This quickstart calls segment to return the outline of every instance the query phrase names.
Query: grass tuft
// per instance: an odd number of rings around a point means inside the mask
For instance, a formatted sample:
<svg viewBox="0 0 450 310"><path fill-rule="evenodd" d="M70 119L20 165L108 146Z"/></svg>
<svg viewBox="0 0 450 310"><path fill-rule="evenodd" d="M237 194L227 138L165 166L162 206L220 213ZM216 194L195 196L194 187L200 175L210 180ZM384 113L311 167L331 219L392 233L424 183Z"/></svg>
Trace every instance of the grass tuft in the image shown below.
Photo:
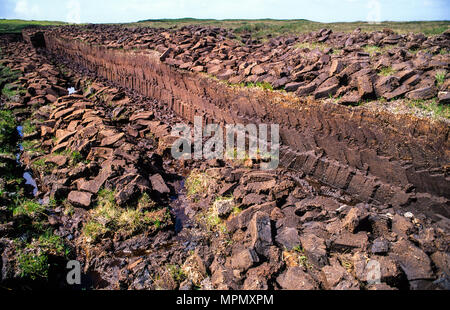
<svg viewBox="0 0 450 310"><path fill-rule="evenodd" d="M29 119L25 121L24 122L22 126L23 128L23 132L26 136L27 135L34 133L36 130L36 125L32 123L33 122Z"/></svg>
<svg viewBox="0 0 450 310"><path fill-rule="evenodd" d="M39 146L41 145L40 141L36 140L26 140L21 143L21 144L25 152L35 153L39 155L41 155L45 153L43 149Z"/></svg>
<svg viewBox="0 0 450 310"><path fill-rule="evenodd" d="M43 214L45 210L45 207L37 202L32 200L24 200L19 203L13 210L13 215L16 216L24 215L32 217L35 215L39 214Z"/></svg>
<svg viewBox="0 0 450 310"><path fill-rule="evenodd" d="M114 197L116 192L103 189L98 193L98 202L96 207L90 211L90 218L83 228L83 232L86 242L91 243L97 242L101 236L118 232L126 235L131 236L144 231L148 228L159 229L165 227L170 220L170 214L166 208L148 211L155 208L155 203L151 201L148 195L143 195L137 203L137 208L130 206L123 208L117 205Z"/></svg>
<svg viewBox="0 0 450 310"><path fill-rule="evenodd" d="M205 173L198 172L193 170L186 180L185 185L185 187L187 191L187 196L192 197L196 195L204 192L208 187L210 179Z"/></svg>
<svg viewBox="0 0 450 310"><path fill-rule="evenodd" d="M44 253L40 253L36 254L32 252L19 251L18 256L18 265L20 272L21 277L28 277L35 281L38 278L48 278L48 257Z"/></svg>
<svg viewBox="0 0 450 310"><path fill-rule="evenodd" d="M171 264L173 265L167 265L167 268L170 274L174 281L179 283L183 281L187 278L187 276L180 266Z"/></svg>
<svg viewBox="0 0 450 310"><path fill-rule="evenodd" d="M434 98L430 100L407 100L406 102L407 106L411 108L415 108L426 112L431 113L432 116L436 118L440 117L448 119L450 119L450 106L448 105L439 104L436 98Z"/></svg>
<svg viewBox="0 0 450 310"><path fill-rule="evenodd" d="M291 35L316 31L325 28L331 29L335 32L352 32L358 27L364 32L381 31L386 28L389 28L396 32L406 34L410 32L418 33L420 32L429 35L440 34L447 30L450 23L449 21L413 22L382 22L378 24L372 24L365 22L346 22L324 23L310 21L305 19L287 20L263 19L246 20L230 19L223 20L183 18L179 19L160 19L146 20L135 23L122 25L125 27L146 27L166 28L173 27L178 28L189 25L195 25L231 28L238 37L251 32L252 39L266 39L270 36Z"/></svg>
<svg viewBox="0 0 450 310"><path fill-rule="evenodd" d="M390 67L385 67L381 68L378 74L381 76L390 76L396 73L396 69L395 71L392 67L388 66Z"/></svg>
<svg viewBox="0 0 450 310"><path fill-rule="evenodd" d="M296 48L301 49L307 49L312 50L317 49L323 52L325 50L330 47L327 44L323 43L314 43L302 42L304 43L299 43L293 46Z"/></svg>
<svg viewBox="0 0 450 310"><path fill-rule="evenodd" d="M62 256L67 258L70 252L69 248L65 244L62 238L54 234L49 229L27 244L21 241L16 240L17 262L21 277L28 278L34 280L47 278L49 270L49 255Z"/></svg>
<svg viewBox="0 0 450 310"><path fill-rule="evenodd" d="M446 70L441 70L443 71L438 71L435 76L436 82L436 86L439 88L445 81L446 76L447 74Z"/></svg>
<svg viewBox="0 0 450 310"><path fill-rule="evenodd" d="M264 90L273 91L274 89L272 85L270 83L266 82L257 82L253 83L251 82L247 83L243 82L235 85L239 86L237 87L246 88L258 88Z"/></svg>
<svg viewBox="0 0 450 310"><path fill-rule="evenodd" d="M16 122L12 111L0 110L0 152L8 153L13 151L15 147L14 144L15 138L17 138L16 126Z"/></svg>

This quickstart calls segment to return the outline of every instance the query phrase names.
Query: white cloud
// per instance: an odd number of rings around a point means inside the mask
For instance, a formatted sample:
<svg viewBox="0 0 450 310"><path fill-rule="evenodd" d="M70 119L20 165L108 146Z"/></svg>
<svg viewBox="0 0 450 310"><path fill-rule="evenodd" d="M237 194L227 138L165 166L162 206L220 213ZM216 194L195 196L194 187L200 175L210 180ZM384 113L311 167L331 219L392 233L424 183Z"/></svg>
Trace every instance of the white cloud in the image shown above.
<svg viewBox="0 0 450 310"><path fill-rule="evenodd" d="M370 23L380 23L381 21L381 3L377 0L370 0L367 5L367 6L369 10L367 17L367 21Z"/></svg>
<svg viewBox="0 0 450 310"><path fill-rule="evenodd" d="M33 18L38 19L40 16L40 10L38 5L36 4L30 5L27 0L19 0L16 4L14 11L19 17L28 19Z"/></svg>
<svg viewBox="0 0 450 310"><path fill-rule="evenodd" d="M66 16L66 21L70 23L81 23L81 5L79 1L75 0L69 0L67 3L66 7L68 11L67 18Z"/></svg>
<svg viewBox="0 0 450 310"><path fill-rule="evenodd" d="M74 23L85 22L101 23L110 22L131 22L145 19L190 17L203 18L279 18L283 19L302 18L323 22L369 20L373 21L386 20L436 20L449 19L446 15L449 0L295 0L230 0L224 1L202 0L44 0L0 0L0 17L45 20L62 20Z"/></svg>

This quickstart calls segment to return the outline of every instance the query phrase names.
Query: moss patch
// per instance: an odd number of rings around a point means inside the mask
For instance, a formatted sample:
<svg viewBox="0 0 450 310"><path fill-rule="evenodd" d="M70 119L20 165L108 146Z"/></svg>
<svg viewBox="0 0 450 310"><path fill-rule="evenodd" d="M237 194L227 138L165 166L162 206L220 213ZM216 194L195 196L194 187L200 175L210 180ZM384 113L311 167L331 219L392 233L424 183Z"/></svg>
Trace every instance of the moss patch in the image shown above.
<svg viewBox="0 0 450 310"><path fill-rule="evenodd" d="M110 234L120 233L126 236L132 236L147 230L154 231L165 227L170 223L171 217L167 208L157 208L155 204L149 199L148 195L145 194L140 198L135 206L131 205L125 208L119 207L116 203L114 198L115 194L114 191L103 189L98 193L98 202L96 207L90 211L90 218L83 228L83 234L86 242L91 243L95 243L103 236Z"/></svg>
<svg viewBox="0 0 450 310"><path fill-rule="evenodd" d="M186 187L188 197L192 197L201 193L204 193L208 188L210 180L210 176L209 178L205 173L203 173L193 170L186 180L185 185L185 189Z"/></svg>
<svg viewBox="0 0 450 310"><path fill-rule="evenodd" d="M392 67L384 67L379 70L378 75L383 76L390 76L396 73L396 69L395 71Z"/></svg>
<svg viewBox="0 0 450 310"><path fill-rule="evenodd" d="M35 234L32 238L31 242L27 243L20 240L16 240L15 243L17 254L17 266L20 272L21 277L28 278L34 280L48 277L49 267L49 255L65 257L67 258L70 252L70 248L65 243L63 239L49 230L48 230L39 235Z"/></svg>

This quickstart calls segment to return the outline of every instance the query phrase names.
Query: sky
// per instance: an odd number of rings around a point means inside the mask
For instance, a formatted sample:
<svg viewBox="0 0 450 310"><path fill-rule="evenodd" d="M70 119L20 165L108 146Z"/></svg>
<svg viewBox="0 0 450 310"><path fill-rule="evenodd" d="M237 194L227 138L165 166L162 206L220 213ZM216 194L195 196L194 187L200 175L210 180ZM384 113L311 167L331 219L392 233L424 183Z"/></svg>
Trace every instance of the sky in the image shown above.
<svg viewBox="0 0 450 310"><path fill-rule="evenodd" d="M0 0L0 18L15 19L63 21L74 23L112 23L133 22L147 19L192 17L197 18L232 19L255 19L262 18L285 19L305 19L322 22L353 21L397 21L450 20L450 0Z"/></svg>

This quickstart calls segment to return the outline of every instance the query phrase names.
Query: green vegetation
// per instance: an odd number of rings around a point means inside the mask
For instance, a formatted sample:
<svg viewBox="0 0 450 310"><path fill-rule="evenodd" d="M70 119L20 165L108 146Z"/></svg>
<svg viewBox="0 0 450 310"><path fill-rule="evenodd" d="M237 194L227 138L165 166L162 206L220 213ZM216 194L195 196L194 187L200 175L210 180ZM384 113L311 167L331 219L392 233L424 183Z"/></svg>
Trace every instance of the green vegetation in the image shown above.
<svg viewBox="0 0 450 310"><path fill-rule="evenodd" d="M396 69L395 71L392 67L384 67L380 69L378 74L381 76L390 76L396 73Z"/></svg>
<svg viewBox="0 0 450 310"><path fill-rule="evenodd" d="M2 173L0 184L0 202L4 205L10 206L11 211L17 204L18 200L22 195L24 191L22 186L24 180L16 167L11 165L6 165L2 162L0 162L0 173Z"/></svg>
<svg viewBox="0 0 450 310"><path fill-rule="evenodd" d="M83 94L85 94L89 92L92 84L93 82L90 80L86 80L85 82L82 91L83 89ZM89 95L91 96L94 94Z"/></svg>
<svg viewBox="0 0 450 310"><path fill-rule="evenodd" d="M343 49L342 51L342 49L334 48L332 50L332 54L334 55L338 55L342 54Z"/></svg>
<svg viewBox="0 0 450 310"><path fill-rule="evenodd" d="M226 155L225 153L225 158L228 159L234 159L238 158L238 153L237 148L235 148L227 150ZM242 155L244 155L243 153Z"/></svg>
<svg viewBox="0 0 450 310"><path fill-rule="evenodd" d="M16 142L17 144L18 134L16 129L17 125L14 114L9 110L5 110L1 109L0 112L0 153L5 153L10 154L14 152L17 147ZM15 94L11 83L17 80L20 75L17 71L13 71L7 67L0 65L0 85L3 85L2 91L2 95L8 99Z"/></svg>
<svg viewBox="0 0 450 310"><path fill-rule="evenodd" d="M90 243L95 243L101 235L105 234L108 230L101 224L93 220L89 220L84 226L83 229L83 233L87 242Z"/></svg>
<svg viewBox="0 0 450 310"><path fill-rule="evenodd" d="M226 225L224 221L219 217L214 207L212 207L205 211L202 212L197 215L197 220L205 226L208 231L213 232L227 233ZM228 199L225 200L229 200L229 197Z"/></svg>
<svg viewBox="0 0 450 310"><path fill-rule="evenodd" d="M2 87L1 91L2 95L8 100L13 100L19 95L23 95L27 92L18 84L18 80L21 75L21 71L14 71L0 63L0 84Z"/></svg>
<svg viewBox="0 0 450 310"><path fill-rule="evenodd" d="M354 268L354 265L352 261L344 256L345 255L340 255L338 258L341 263L341 265L348 271L346 272L352 273Z"/></svg>
<svg viewBox="0 0 450 310"><path fill-rule="evenodd" d="M18 97L17 96L25 95L26 93L26 91L20 86L14 83L10 83L6 85L5 85L2 90L2 95L6 97L9 100L14 100Z"/></svg>
<svg viewBox="0 0 450 310"><path fill-rule="evenodd" d="M64 201L60 203L62 204L60 205L64 206L64 212L63 210L64 215L68 216L72 216L74 214L75 210L75 209L71 204L66 202L67 201Z"/></svg>
<svg viewBox="0 0 450 310"><path fill-rule="evenodd" d="M382 54L386 52L387 51L391 50L396 47L398 46L396 45L386 45L382 47L381 47L374 45L367 45L363 47L363 50L371 56L373 56L378 53Z"/></svg>
<svg viewBox="0 0 450 310"><path fill-rule="evenodd" d="M305 253L304 249L299 245L293 248L294 253L295 252L298 253L298 262L300 266L307 269L311 269L312 267L311 263L308 260L308 259L304 253Z"/></svg>
<svg viewBox="0 0 450 310"><path fill-rule="evenodd" d="M63 22L45 21L30 21L14 19L15 20L7 19L0 19L0 33L20 33L24 28L32 26L45 26L58 25L62 25L67 24Z"/></svg>
<svg viewBox="0 0 450 310"><path fill-rule="evenodd" d="M323 51L330 47L327 44L323 43L309 43L305 42L303 43L299 43L294 46L295 48L302 49L307 49L312 50L317 49L321 51Z"/></svg>
<svg viewBox="0 0 450 310"><path fill-rule="evenodd" d="M69 166L73 167L82 162L86 164L89 164L90 161L85 159L84 158L82 154L78 151L73 151L69 148L66 149L61 151L51 153L54 155L62 155L68 157L69 162ZM54 138L56 142L56 137L54 137Z"/></svg>
<svg viewBox="0 0 450 310"><path fill-rule="evenodd" d="M409 49L408 52L414 55L415 55L420 51L422 50L420 49ZM427 52L428 54L428 49L422 49L423 52Z"/></svg>
<svg viewBox="0 0 450 310"><path fill-rule="evenodd" d="M17 204L14 208L13 210L13 214L14 216L25 215L31 217L35 216L36 215L43 214L45 210L45 207L37 202L33 200L31 200L25 199Z"/></svg>
<svg viewBox="0 0 450 310"><path fill-rule="evenodd" d="M40 146L41 145L40 141L36 140L26 140L22 142L23 151L26 152L35 153L39 155L45 154L44 153Z"/></svg>
<svg viewBox="0 0 450 310"><path fill-rule="evenodd" d="M68 257L70 251L61 237L54 234L49 230L47 230L43 233L34 237L30 243L26 243L16 239L16 250L18 254L18 259L17 261L19 269L21 273L21 277L26 277L35 280L39 278L47 278L49 270L49 255Z"/></svg>
<svg viewBox="0 0 450 310"><path fill-rule="evenodd" d="M104 188L100 190L98 194L98 205L101 206L108 206L115 205L115 197L114 199L115 194L114 191L112 191Z"/></svg>
<svg viewBox="0 0 450 310"><path fill-rule="evenodd" d="M228 196L222 196L216 197L215 202L218 201L233 201L234 198L230 195Z"/></svg>
<svg viewBox="0 0 450 310"><path fill-rule="evenodd" d="M41 172L45 172L50 170L51 164L46 163L46 161L45 157L42 157L38 159L34 161L33 161L31 165L33 169Z"/></svg>
<svg viewBox="0 0 450 310"><path fill-rule="evenodd" d="M146 210L153 209L156 207L156 203L152 200L151 200L150 196L146 193L144 193L139 199L137 203L137 208L140 210Z"/></svg>
<svg viewBox="0 0 450 310"><path fill-rule="evenodd" d="M1 64L0 65L0 84L3 84L10 83L17 80L20 76L21 75L20 71L14 71L7 67Z"/></svg>
<svg viewBox="0 0 450 310"><path fill-rule="evenodd" d="M90 219L85 225L83 229L85 240L89 243L95 243L101 236L118 232L131 236L141 232L148 228L158 229L164 227L171 217L167 209L161 209L157 210L154 203L150 199L146 193L138 200L136 209L132 206L122 208L117 205L115 201L115 192L110 190L102 189L98 195L98 202L96 207L90 211Z"/></svg>
<svg viewBox="0 0 450 310"><path fill-rule="evenodd" d="M204 223L205 226L208 231L213 232L227 233L226 225L224 221L214 212L211 210L207 212L202 214L198 217L199 221Z"/></svg>
<svg viewBox="0 0 450 310"><path fill-rule="evenodd" d="M239 164L243 164L248 160L250 159L249 153L246 150L242 151L238 151L237 147L226 151L225 158L225 159L230 160L232 160Z"/></svg>
<svg viewBox="0 0 450 310"><path fill-rule="evenodd" d="M366 22L353 22L323 23L311 21L303 19L291 20L259 19L251 20L226 19L224 20L206 19L181 18L183 19L157 19L140 21L136 23L121 24L122 26L131 28L140 27L144 27L169 28L173 27L178 28L189 25L197 25L228 28L233 29L238 36L247 33L252 33L252 36L257 39L264 39L269 36L273 36L304 33L319 30L323 28L331 29L335 32L351 32L359 27L363 32L380 31L389 28L401 34L412 32L417 33L421 32L427 35L433 35L440 34L449 29L450 21L403 22L384 22L377 24L370 24ZM54 21L38 21L10 20L2 19L0 22L0 33L20 33L25 27L34 26L41 26L64 25L67 23Z"/></svg>
<svg viewBox="0 0 450 310"><path fill-rule="evenodd" d="M210 179L205 173L198 172L194 170L191 173L186 180L185 185L185 187L187 191L187 195L190 197L194 196L198 194L203 193L207 190Z"/></svg>
<svg viewBox="0 0 450 310"><path fill-rule="evenodd" d="M15 118L12 112L8 110L0 110L0 152L11 153L16 148L15 143L17 139L16 123Z"/></svg>
<svg viewBox="0 0 450 310"><path fill-rule="evenodd" d="M7 206L14 219L14 235L21 237L15 240L16 255L17 259L16 263L22 277L34 280L47 278L49 274L49 268L51 263L50 256L66 256L70 253L62 238L53 234L49 227L46 207L35 200L26 198L24 188L23 170L18 168L15 155L18 149L18 135L14 113L8 110L0 110L0 152L4 153L0 159L0 171L1 175L0 188L0 203ZM0 64L0 83L3 87L1 91L3 99L14 100L16 96L21 95L25 92L18 83L20 72L12 70ZM25 140L22 145L24 151L40 154L44 153L40 148L40 141ZM36 131L36 127L31 120L26 120L23 125L23 133L28 135ZM32 163L33 168L46 169L45 158L39 158Z"/></svg>
<svg viewBox="0 0 450 310"><path fill-rule="evenodd" d="M48 267L49 269L48 261L48 257L43 253L24 252L23 250L18 252L18 266L21 272L21 277L28 277L35 281L38 278L48 278Z"/></svg>
<svg viewBox="0 0 450 310"><path fill-rule="evenodd" d="M184 281L187 277L187 276L184 272L180 266L174 265L167 265L167 268L170 274L174 281L179 283L180 282Z"/></svg>
<svg viewBox="0 0 450 310"><path fill-rule="evenodd" d="M232 214L235 215L237 215L241 213L242 211L242 209L236 206L234 206L232 210Z"/></svg>
<svg viewBox="0 0 450 310"><path fill-rule="evenodd" d="M442 71L437 72L435 76L436 82L436 84L438 88L444 83L445 79L447 73L446 70L442 70Z"/></svg>
<svg viewBox="0 0 450 310"><path fill-rule="evenodd" d="M57 207L58 203L57 199L53 197L52 197L50 198L49 199L48 206L52 208L53 208Z"/></svg>
<svg viewBox="0 0 450 310"><path fill-rule="evenodd" d="M311 269L312 267L312 266L309 262L306 256L304 255L300 255L299 258L299 265L307 269Z"/></svg>
<svg viewBox="0 0 450 310"><path fill-rule="evenodd" d="M36 125L32 123L33 122L29 119L28 119L26 120L25 120L22 126L23 128L23 133L24 135L28 135L34 133L36 130Z"/></svg>
<svg viewBox="0 0 450 310"><path fill-rule="evenodd" d="M298 245L294 247L293 250L299 253L303 253L304 252L303 248L299 245Z"/></svg>
<svg viewBox="0 0 450 310"><path fill-rule="evenodd" d="M218 215L211 212L205 216L206 223L208 227L210 230L214 230L214 228L219 226L222 222Z"/></svg>
<svg viewBox="0 0 450 310"><path fill-rule="evenodd" d="M298 245L290 249L285 248L283 252L283 259L288 265L293 266L299 266L303 268L304 269L311 269L314 267L313 266L309 261L307 257L303 248L299 245Z"/></svg>
<svg viewBox="0 0 450 310"><path fill-rule="evenodd" d="M430 113L434 117L440 117L448 119L450 119L450 107L449 105L445 105L439 104L436 98L434 98L430 100L407 100L406 103L408 107L412 108L416 108L423 111Z"/></svg>
<svg viewBox="0 0 450 310"><path fill-rule="evenodd" d="M237 85L240 87L255 88L259 88L265 90L273 91L274 90L272 85L270 83L266 82L258 82L254 83L241 83Z"/></svg>
<svg viewBox="0 0 450 310"><path fill-rule="evenodd" d="M79 163L83 161L84 158L83 157L80 152L76 151L74 151L70 153L70 162L72 166L74 166Z"/></svg>
<svg viewBox="0 0 450 310"><path fill-rule="evenodd" d="M270 36L274 36L304 33L319 30L323 28L331 29L335 32L351 32L359 27L363 32L380 31L386 28L390 28L396 32L404 34L411 32L417 33L421 32L427 35L431 35L440 34L449 29L450 21L412 22L384 22L377 24L370 24L366 22L334 23L323 23L315 22L303 19L293 20L276 20L272 19L240 20L228 19L224 20L204 19L182 18L184 19L163 19L147 20L129 24L122 24L126 27L142 27L146 26L160 28L158 27L167 28L174 27L179 28L189 25L197 25L219 27L229 28L234 30L237 35L241 35L247 33L252 33L252 37L258 39L264 39Z"/></svg>
<svg viewBox="0 0 450 310"><path fill-rule="evenodd" d="M155 224L159 228L161 224L161 219L156 219L152 220L152 219L149 215L148 211L142 212L137 209L128 208L128 209L122 211L117 219L117 226L122 229L129 231L133 234L136 232L142 231L147 225Z"/></svg>
<svg viewBox="0 0 450 310"><path fill-rule="evenodd" d="M61 237L54 234L51 231L47 231L43 233L45 234L40 235L38 239L38 243L41 249L43 249L48 253L52 254L57 255L67 256L69 254L69 250L64 243L63 239Z"/></svg>

